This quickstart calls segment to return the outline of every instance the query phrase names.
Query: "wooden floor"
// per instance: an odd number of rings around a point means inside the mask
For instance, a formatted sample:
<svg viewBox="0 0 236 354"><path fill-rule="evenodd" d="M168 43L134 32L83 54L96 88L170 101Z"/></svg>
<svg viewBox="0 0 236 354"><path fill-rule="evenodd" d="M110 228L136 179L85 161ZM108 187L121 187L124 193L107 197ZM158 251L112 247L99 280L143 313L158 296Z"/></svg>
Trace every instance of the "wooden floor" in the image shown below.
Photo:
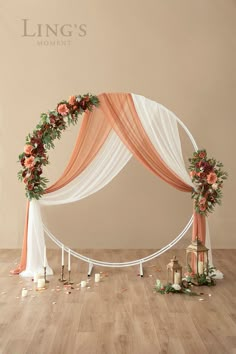
<svg viewBox="0 0 236 354"><path fill-rule="evenodd" d="M96 285L92 277L86 289L80 289L76 284L87 279L87 264L73 260L72 267L72 277L75 283L70 295L68 295L59 281L60 251L48 250L49 262L56 274L51 277L48 289L41 292L35 291L33 281L16 276L9 276L9 270L15 266L19 258L19 250L0 250L0 354L7 354L107 354L178 354L211 353L218 354L236 353L236 250L214 250L214 264L225 274L224 280L219 280L214 288L202 287L196 290L205 293L198 297L191 297L184 295L162 295L152 292L156 278L166 281L166 264L175 253L184 265L184 250L170 251L153 261L145 264L143 279L138 276L138 269L134 267L117 269L95 267L94 272L102 272L102 281ZM129 250L86 250L84 254L99 259L113 261L121 261L135 259L146 255L153 251ZM21 298L22 287L29 289L29 295L25 298Z"/></svg>

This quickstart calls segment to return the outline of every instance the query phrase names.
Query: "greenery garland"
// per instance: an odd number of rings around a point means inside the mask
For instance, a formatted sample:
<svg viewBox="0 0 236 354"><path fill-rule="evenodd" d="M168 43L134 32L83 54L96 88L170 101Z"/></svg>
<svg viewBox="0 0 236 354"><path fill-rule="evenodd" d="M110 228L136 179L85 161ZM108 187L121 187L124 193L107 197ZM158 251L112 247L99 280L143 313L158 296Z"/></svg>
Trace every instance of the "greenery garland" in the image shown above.
<svg viewBox="0 0 236 354"><path fill-rule="evenodd" d="M208 212L209 213L213 212L216 205L217 204L221 205L223 183L227 179L228 175L225 171L222 170L223 166L221 162L217 161L213 158L208 158L206 150L202 149L194 152L193 157L189 159L190 164L189 168L192 181L195 187L192 192L192 199L194 199L194 206L197 213L208 216Z"/></svg>
<svg viewBox="0 0 236 354"><path fill-rule="evenodd" d="M97 107L99 103L98 97L90 94L86 94L84 95L70 96L68 101L64 100L59 102L56 109L51 110L47 113L41 113L40 120L32 134L27 134L24 150L19 156L19 161L22 167L18 174L18 179L26 184L25 185L26 196L29 200L36 199L40 199L45 191L48 180L42 176L43 171L43 167L50 163L49 162L47 152L52 148L54 148L54 139L61 139L61 133L67 129L71 124L74 125L78 122L78 117L87 110L92 111L93 107Z"/></svg>

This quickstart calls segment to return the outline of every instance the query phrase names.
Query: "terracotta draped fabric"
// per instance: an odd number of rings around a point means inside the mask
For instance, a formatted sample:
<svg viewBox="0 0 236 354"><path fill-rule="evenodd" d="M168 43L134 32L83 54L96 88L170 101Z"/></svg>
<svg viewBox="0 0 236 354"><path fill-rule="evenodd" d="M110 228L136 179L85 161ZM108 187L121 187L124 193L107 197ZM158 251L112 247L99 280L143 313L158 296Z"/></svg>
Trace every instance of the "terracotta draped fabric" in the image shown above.
<svg viewBox="0 0 236 354"><path fill-rule="evenodd" d="M111 127L101 110L95 108L92 112L86 111L83 117L83 119L76 143L68 164L61 177L51 186L47 188L46 193L50 193L59 189L66 185L81 173L82 173L95 157L98 152L104 143L111 129ZM13 274L18 274L26 269L27 251L28 222L29 208L29 200L26 207L26 214L22 250L20 263L17 268L10 272Z"/></svg>
<svg viewBox="0 0 236 354"><path fill-rule="evenodd" d="M156 150L146 133L141 123L136 111L131 94L123 93L118 94L110 93L101 95L100 100L101 104L101 108L108 119L113 128L127 147L128 147L135 157L145 166L156 175L172 186L181 191L188 192L192 192L192 187L181 180L164 162L156 151ZM199 214L194 211L194 217L192 233L192 239L195 240L197 236L205 245L205 216Z"/></svg>
<svg viewBox="0 0 236 354"><path fill-rule="evenodd" d="M112 126L120 138L138 160L147 168L166 182L181 191L189 192L193 189L189 185L184 182L172 171L169 168L161 158L146 133L141 123L136 111L131 94L123 93L117 94L111 93L101 95L100 100L101 104L101 108Z"/></svg>

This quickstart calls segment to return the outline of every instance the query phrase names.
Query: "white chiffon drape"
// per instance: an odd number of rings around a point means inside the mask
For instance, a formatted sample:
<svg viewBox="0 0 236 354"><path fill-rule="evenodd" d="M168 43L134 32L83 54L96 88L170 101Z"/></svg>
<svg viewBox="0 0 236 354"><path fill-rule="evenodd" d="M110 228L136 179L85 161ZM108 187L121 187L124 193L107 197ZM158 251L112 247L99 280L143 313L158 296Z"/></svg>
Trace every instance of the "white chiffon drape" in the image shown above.
<svg viewBox="0 0 236 354"><path fill-rule="evenodd" d="M92 162L80 175L67 185L57 191L44 195L41 200L30 202L28 233L28 240L27 263L26 270L21 273L22 276L32 276L34 272L38 272L42 271L43 261L44 238L43 223L40 210L41 206L49 206L69 203L78 201L98 191L110 183L125 166L133 155L127 148L112 129L104 144ZM158 153L168 166L173 171L188 185L193 186L183 160L181 145L178 128L178 118L171 112L163 106L142 96L132 94L134 105L141 122L146 132ZM52 274L52 269L48 266L47 273Z"/></svg>

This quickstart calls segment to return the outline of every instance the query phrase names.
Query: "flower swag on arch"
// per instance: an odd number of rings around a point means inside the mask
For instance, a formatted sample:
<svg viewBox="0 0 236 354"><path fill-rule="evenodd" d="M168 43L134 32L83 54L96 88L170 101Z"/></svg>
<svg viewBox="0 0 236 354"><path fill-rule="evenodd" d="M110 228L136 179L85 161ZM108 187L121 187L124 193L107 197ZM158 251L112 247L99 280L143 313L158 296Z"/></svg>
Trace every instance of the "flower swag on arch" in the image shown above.
<svg viewBox="0 0 236 354"><path fill-rule="evenodd" d="M195 187L192 192L192 198L194 201L194 207L197 213L207 216L209 212L210 213L214 211L216 204L221 205L223 183L227 179L228 175L225 171L222 170L223 166L221 162L217 161L213 158L208 158L206 150L202 149L194 152L193 157L189 159L190 164L189 168L192 181Z"/></svg>
<svg viewBox="0 0 236 354"><path fill-rule="evenodd" d="M67 129L71 124L74 125L78 122L78 117L87 110L91 111L94 107L98 107L99 101L97 97L90 94L86 94L84 95L70 96L68 101L64 100L59 102L56 109L51 110L47 113L41 113L40 120L32 134L27 134L24 150L19 156L19 160L23 168L18 173L18 179L25 183L26 196L29 200L36 199L40 199L44 193L48 180L42 176L42 167L47 165L49 163L47 153L49 149L54 148L54 139L61 139L61 133Z"/></svg>

